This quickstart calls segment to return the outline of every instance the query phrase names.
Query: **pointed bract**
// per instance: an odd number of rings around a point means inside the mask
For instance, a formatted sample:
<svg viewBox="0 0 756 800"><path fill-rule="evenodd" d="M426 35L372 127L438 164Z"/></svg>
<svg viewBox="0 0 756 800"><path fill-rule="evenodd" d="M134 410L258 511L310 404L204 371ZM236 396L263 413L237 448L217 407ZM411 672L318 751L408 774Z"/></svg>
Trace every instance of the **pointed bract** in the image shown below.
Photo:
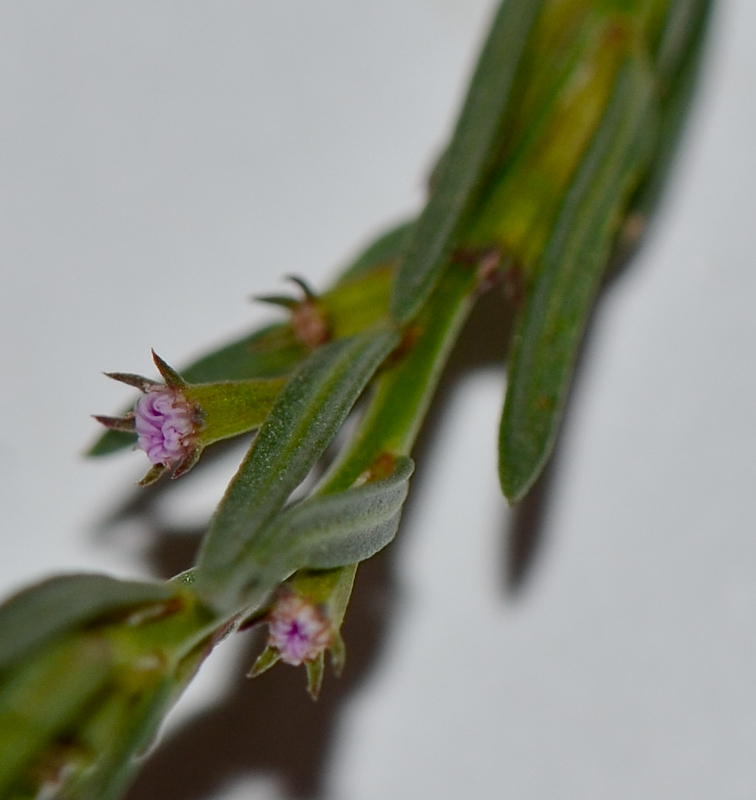
<svg viewBox="0 0 756 800"><path fill-rule="evenodd" d="M130 373L112 372L106 372L105 375L112 379L139 389L144 392L155 386L159 386L160 384L152 380L140 375Z"/></svg>
<svg viewBox="0 0 756 800"><path fill-rule="evenodd" d="M135 422L133 413L129 413L122 417L116 417L97 415L93 415L94 420L95 419L108 429L117 431L132 432L135 430Z"/></svg>
<svg viewBox="0 0 756 800"><path fill-rule="evenodd" d="M313 700L317 700L321 690L324 676L325 664L324 653L321 653L315 660L306 662L307 684L307 690Z"/></svg>
<svg viewBox="0 0 756 800"><path fill-rule="evenodd" d="M285 308L290 311L294 311L300 303L301 301L285 295L257 295L252 298L255 302L260 302Z"/></svg>
<svg viewBox="0 0 756 800"><path fill-rule="evenodd" d="M178 465L175 469L172 475L172 479L178 478L190 471L196 464L198 462L201 455L201 447L197 447L187 454L187 455Z"/></svg>
<svg viewBox="0 0 756 800"><path fill-rule="evenodd" d="M258 676L272 667L280 660L280 653L273 646L267 646L260 656L259 656L251 670L247 673L247 677L253 678Z"/></svg>
<svg viewBox="0 0 756 800"><path fill-rule="evenodd" d="M295 283L302 291L306 300L316 300L317 295L304 278L293 274L286 275L286 280Z"/></svg>
<svg viewBox="0 0 756 800"><path fill-rule="evenodd" d="M145 487L154 484L168 469L165 465L159 464L154 464L142 479L138 483L139 486Z"/></svg>
<svg viewBox="0 0 756 800"><path fill-rule="evenodd" d="M183 389L187 385L183 378L153 350L151 350L153 360L158 370L168 386L172 388Z"/></svg>

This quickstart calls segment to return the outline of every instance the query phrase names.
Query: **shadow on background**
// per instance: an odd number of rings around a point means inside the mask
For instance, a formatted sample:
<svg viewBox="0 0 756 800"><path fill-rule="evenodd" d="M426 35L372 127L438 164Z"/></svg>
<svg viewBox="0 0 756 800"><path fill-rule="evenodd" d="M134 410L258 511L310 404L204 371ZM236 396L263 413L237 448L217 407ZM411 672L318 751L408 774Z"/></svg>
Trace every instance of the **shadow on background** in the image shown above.
<svg viewBox="0 0 756 800"><path fill-rule="evenodd" d="M304 670L280 665L252 681L240 674L223 701L191 718L150 756L130 792L127 800L205 800L234 780L250 776L275 777L289 800L325 798L325 782L341 706L358 686L368 678L384 647L397 595L392 569L397 547L390 547L361 565L343 630L348 649L347 665L340 680L328 673L317 704L306 694ZM436 430L442 424L450 394L467 373L483 368L503 368L511 316L495 290L480 300L454 350L413 455L418 463L413 483L416 490L424 478L423 466ZM130 495L103 525L103 531L125 521L136 520L148 530L147 560L153 573L165 578L192 566L204 526L191 530L161 529L157 523L156 502L171 491L171 482L164 481ZM523 588L541 546L555 470L551 465L525 501L505 516L504 589L511 597ZM243 662L251 665L262 647L261 636L247 633L250 643ZM229 450L220 444L206 452L196 470L200 471ZM418 491L412 492L404 513L403 529L414 515L413 500Z"/></svg>

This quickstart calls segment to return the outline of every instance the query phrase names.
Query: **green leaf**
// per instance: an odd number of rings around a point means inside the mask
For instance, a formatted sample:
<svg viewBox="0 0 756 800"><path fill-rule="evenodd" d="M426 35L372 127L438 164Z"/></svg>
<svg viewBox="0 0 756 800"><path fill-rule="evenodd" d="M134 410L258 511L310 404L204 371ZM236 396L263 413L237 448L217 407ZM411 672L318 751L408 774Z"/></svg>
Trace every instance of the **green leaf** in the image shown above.
<svg viewBox="0 0 756 800"><path fill-rule="evenodd" d="M97 457L111 454L132 446L136 443L136 435L133 433L115 430L108 430L102 434L86 453L87 456L93 457Z"/></svg>
<svg viewBox="0 0 756 800"><path fill-rule="evenodd" d="M511 503L520 500L532 485L552 451L585 323L605 266L621 214L646 165L657 124L653 103L654 83L645 62L628 59L618 74L613 95L597 132L567 194L513 340L508 385L500 432L499 470L502 489Z"/></svg>
<svg viewBox="0 0 756 800"><path fill-rule="evenodd" d="M6 601L0 608L0 671L25 656L31 651L74 629L116 612L122 613L132 607L169 601L178 594L178 588L169 583L145 583L121 581L104 575L76 574L52 578L25 590Z"/></svg>
<svg viewBox="0 0 756 800"><path fill-rule="evenodd" d="M499 9L482 52L451 142L437 170L433 190L426 206L411 232L405 257L400 264L395 283L391 309L396 320L404 323L415 315L432 290L451 254L466 213L472 204L495 155L511 96L511 90L532 25L542 5L541 0L504 0Z"/></svg>
<svg viewBox="0 0 756 800"><path fill-rule="evenodd" d="M410 458L400 456L390 477L334 494L313 496L294 505L282 512L260 537L259 551L265 547L276 552L295 568L329 569L355 563L370 557L388 544L395 536L414 465Z"/></svg>
<svg viewBox="0 0 756 800"><path fill-rule="evenodd" d="M331 343L315 351L291 379L278 398L216 512L200 553L195 576L195 588L213 605L223 608L235 607L246 591L259 591L265 577L254 568L258 535L285 503L291 493L304 479L328 446L372 375L399 341L397 331L381 329Z"/></svg>
<svg viewBox="0 0 756 800"><path fill-rule="evenodd" d="M632 198L630 212L640 215L639 221L644 225L654 210L663 191L677 148L693 95L705 42L705 35L712 4L709 0L678 0L670 16L662 40L657 71L661 72L659 91L661 107L658 139L654 149L654 155L646 176Z"/></svg>

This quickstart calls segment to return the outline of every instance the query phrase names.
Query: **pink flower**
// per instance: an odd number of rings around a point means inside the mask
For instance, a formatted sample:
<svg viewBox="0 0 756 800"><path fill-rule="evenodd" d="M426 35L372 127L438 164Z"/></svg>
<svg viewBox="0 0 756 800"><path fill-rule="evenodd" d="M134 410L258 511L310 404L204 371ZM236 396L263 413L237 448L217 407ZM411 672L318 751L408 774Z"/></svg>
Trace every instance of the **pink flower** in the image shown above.
<svg viewBox="0 0 756 800"><path fill-rule="evenodd" d="M318 608L304 598L294 594L289 594L280 598L268 616L269 634L268 645L278 651L282 662L297 666L306 661L314 661L331 644L332 634L331 625Z"/></svg>
<svg viewBox="0 0 756 800"><path fill-rule="evenodd" d="M185 459L194 449L197 430L194 410L181 393L171 387L154 386L147 389L137 402L134 411L134 424L138 439L138 447L145 451L151 463L169 466L177 461Z"/></svg>

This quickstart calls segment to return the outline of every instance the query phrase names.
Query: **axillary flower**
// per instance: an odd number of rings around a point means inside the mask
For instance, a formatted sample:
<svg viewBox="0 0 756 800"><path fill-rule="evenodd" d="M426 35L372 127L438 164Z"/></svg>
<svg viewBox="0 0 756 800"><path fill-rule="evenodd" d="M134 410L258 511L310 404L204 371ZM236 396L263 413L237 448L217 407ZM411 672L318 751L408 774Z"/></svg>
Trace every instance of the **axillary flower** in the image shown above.
<svg viewBox="0 0 756 800"><path fill-rule="evenodd" d="M167 471L172 469L174 479L185 473L195 465L205 447L213 442L239 435L260 426L285 382L285 378L255 379L198 384L188 383L162 359L153 352L153 360L165 382L161 383L132 373L106 373L109 377L140 389L142 394L131 411L120 417L94 416L97 420L108 428L136 434L136 448L144 451L153 466L140 483L145 486L152 483Z"/></svg>
<svg viewBox="0 0 756 800"><path fill-rule="evenodd" d="M317 700L323 680L326 650L330 652L330 661L337 675L343 670L346 653L340 630L352 587L356 568L355 564L342 568L323 570L300 570L278 588L267 606L241 625L242 629L264 622L268 629L267 645L249 673L249 677L256 677L280 661L295 666L305 665L307 675L308 692Z"/></svg>
<svg viewBox="0 0 756 800"><path fill-rule="evenodd" d="M307 661L315 661L328 647L334 637L330 622L319 608L304 598L295 594L286 594L274 606L267 619L269 632L268 645L277 651L281 661L297 667Z"/></svg>
<svg viewBox="0 0 756 800"><path fill-rule="evenodd" d="M198 423L201 419L201 413L189 403L180 391L167 387L150 388L138 400L134 409L134 425L138 440L138 447L144 451L152 464L161 464L167 467L184 459L195 447Z"/></svg>

